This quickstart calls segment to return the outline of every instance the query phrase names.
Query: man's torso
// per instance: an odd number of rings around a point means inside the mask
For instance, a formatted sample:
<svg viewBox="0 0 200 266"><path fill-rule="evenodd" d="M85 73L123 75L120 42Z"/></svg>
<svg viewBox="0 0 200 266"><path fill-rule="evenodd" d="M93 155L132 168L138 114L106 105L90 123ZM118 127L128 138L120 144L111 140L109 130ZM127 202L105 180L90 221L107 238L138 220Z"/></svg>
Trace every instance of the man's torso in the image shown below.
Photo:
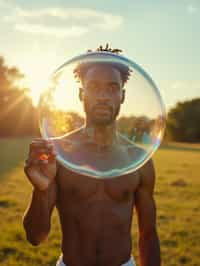
<svg viewBox="0 0 200 266"><path fill-rule="evenodd" d="M134 205L134 193L138 187L140 182L139 171L132 174L128 174L124 176L106 180L101 180L87 177L70 171L61 166L59 169L57 177L58 192L57 199L57 207L60 217L63 236L62 247L63 255L63 259L66 265L75 266L90 266L94 265L115 266L120 265L129 259L131 251L131 234L130 236L132 217L132 212Z"/></svg>

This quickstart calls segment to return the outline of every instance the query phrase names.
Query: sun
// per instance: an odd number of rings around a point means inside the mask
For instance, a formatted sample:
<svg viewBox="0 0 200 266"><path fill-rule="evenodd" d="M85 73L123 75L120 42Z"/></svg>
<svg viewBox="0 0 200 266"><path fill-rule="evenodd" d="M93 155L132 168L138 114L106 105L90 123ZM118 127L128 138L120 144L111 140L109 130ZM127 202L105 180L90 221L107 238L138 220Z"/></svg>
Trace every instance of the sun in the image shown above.
<svg viewBox="0 0 200 266"><path fill-rule="evenodd" d="M78 113L83 112L83 108L82 103L79 99L79 90L80 84L78 84L74 76L73 70L75 66L71 65L73 66L64 67L58 75L59 76L58 81L55 88L55 92L53 94L53 106L58 110L70 112L73 111ZM26 86L29 90L28 96L30 97L34 106L40 108L39 103L40 98L42 93L52 86L53 76L53 72L55 75L54 69L50 71L48 66L44 64L36 64L35 58L28 65L26 64L23 65L23 71L25 74L25 78Z"/></svg>
<svg viewBox="0 0 200 266"><path fill-rule="evenodd" d="M48 81L48 76L38 71L33 71L31 72L26 74L25 82L26 86L28 89L29 90L28 95L31 99L34 106L37 107L38 105L41 94L46 88Z"/></svg>
<svg viewBox="0 0 200 266"><path fill-rule="evenodd" d="M32 102L34 106L38 106L39 101L40 97L40 92L38 91L37 93L37 90L32 89L31 91L30 89L29 95L31 98Z"/></svg>

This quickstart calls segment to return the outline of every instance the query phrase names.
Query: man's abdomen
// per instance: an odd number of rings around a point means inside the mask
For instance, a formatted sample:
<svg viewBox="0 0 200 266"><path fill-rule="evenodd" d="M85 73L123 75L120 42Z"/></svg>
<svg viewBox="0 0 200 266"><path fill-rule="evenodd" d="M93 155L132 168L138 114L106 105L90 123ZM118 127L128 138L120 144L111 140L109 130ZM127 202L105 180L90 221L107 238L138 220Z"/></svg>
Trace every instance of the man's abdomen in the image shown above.
<svg viewBox="0 0 200 266"><path fill-rule="evenodd" d="M118 203L117 204L109 202L94 202L91 204L85 204L77 210L73 209L62 217L61 221L63 232L63 245L62 245L65 264L71 265L82 266L87 265L94 266L98 265L111 266L120 265L127 261L130 257L131 251L131 245L130 228L132 215L132 211L129 204L122 206ZM72 261L77 262L72 265Z"/></svg>

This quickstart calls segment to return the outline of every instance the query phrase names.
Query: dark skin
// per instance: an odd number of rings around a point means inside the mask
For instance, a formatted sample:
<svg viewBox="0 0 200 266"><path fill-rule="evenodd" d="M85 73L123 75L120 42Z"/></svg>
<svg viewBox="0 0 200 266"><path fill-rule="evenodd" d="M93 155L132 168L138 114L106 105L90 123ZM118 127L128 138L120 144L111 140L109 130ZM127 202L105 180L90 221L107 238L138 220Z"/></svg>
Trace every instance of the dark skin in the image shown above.
<svg viewBox="0 0 200 266"><path fill-rule="evenodd" d="M134 207L138 216L140 266L160 266L160 254L159 241L156 229L156 210L153 195L155 179L154 163L150 160L136 172L112 179L96 179L81 175L65 168L56 161L53 147L49 141L38 139L31 142L29 156L26 162L25 172L34 189L31 202L25 214L23 222L28 241L34 245L40 244L47 236L50 230L51 213L56 206L60 218L63 237L62 242L63 261L66 265L75 266L119 266L128 261L131 254L131 226ZM125 99L120 74L116 69L111 68L105 72L99 67L88 72L82 84L83 88L80 92L80 98L83 102L86 114L86 123L84 128L72 134L68 139L72 146L70 155L72 159L76 157L77 150L73 146L73 141L78 143L78 151L83 146L91 152L91 158L103 150L112 150L113 159L118 158L123 150L124 164L133 157L133 153L128 142L116 134L115 121L121 105ZM98 96L94 89L92 92L88 88L93 88L97 85L89 86L95 80L98 84L98 88L103 89ZM104 90L112 85L114 89ZM101 168L101 164L94 165Z"/></svg>

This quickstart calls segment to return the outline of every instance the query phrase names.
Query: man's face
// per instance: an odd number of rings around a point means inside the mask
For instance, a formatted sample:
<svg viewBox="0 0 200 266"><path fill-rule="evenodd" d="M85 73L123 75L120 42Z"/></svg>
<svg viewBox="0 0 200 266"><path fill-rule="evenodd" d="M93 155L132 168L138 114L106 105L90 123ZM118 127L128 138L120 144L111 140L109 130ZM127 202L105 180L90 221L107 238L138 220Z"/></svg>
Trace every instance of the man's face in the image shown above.
<svg viewBox="0 0 200 266"><path fill-rule="evenodd" d="M89 69L84 77L82 84L83 86L81 99L83 102L87 118L93 123L97 125L108 125L112 123L116 118L120 110L120 106L124 99L124 92L122 89L122 83L121 76L119 71L113 67L107 66L94 66Z"/></svg>

